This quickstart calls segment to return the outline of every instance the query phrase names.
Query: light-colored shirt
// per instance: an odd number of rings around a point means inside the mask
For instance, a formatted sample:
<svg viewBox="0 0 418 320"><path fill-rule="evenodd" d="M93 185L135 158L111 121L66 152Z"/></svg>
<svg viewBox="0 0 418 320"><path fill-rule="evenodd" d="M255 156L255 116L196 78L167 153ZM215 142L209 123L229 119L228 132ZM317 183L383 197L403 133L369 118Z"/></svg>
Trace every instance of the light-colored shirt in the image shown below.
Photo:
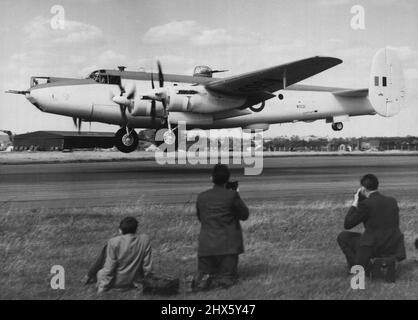
<svg viewBox="0 0 418 320"><path fill-rule="evenodd" d="M99 289L108 289L111 287L119 287L134 286L138 287L142 281L144 276L151 272L152 264L151 249L149 237L145 235L127 234L117 236L109 240L107 247L106 260L103 268L98 272L97 277L98 280L97 285Z"/></svg>

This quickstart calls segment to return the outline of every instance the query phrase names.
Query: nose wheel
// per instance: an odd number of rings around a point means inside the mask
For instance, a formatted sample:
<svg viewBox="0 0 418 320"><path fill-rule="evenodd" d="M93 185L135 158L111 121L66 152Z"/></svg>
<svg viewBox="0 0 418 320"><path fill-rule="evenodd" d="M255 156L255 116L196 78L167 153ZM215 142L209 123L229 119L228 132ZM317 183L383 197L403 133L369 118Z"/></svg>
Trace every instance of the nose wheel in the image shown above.
<svg viewBox="0 0 418 320"><path fill-rule="evenodd" d="M343 123L341 122L337 122L332 124L332 129L335 131L341 131L343 128Z"/></svg>
<svg viewBox="0 0 418 320"><path fill-rule="evenodd" d="M121 128L116 132L115 137L115 145L119 151L123 152L124 153L129 153L134 151L137 149L139 141L137 133L133 129L127 128Z"/></svg>

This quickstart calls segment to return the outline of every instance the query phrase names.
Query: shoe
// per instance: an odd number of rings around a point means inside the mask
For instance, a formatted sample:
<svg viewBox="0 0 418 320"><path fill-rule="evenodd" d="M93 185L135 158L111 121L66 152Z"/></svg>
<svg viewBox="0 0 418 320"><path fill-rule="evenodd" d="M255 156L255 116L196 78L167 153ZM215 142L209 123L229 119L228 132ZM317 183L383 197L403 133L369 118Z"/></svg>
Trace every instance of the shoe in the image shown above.
<svg viewBox="0 0 418 320"><path fill-rule="evenodd" d="M211 278L209 274L204 274L201 276L197 277L197 279L195 278L193 282L193 291L201 291L208 290L210 286L211 282Z"/></svg>

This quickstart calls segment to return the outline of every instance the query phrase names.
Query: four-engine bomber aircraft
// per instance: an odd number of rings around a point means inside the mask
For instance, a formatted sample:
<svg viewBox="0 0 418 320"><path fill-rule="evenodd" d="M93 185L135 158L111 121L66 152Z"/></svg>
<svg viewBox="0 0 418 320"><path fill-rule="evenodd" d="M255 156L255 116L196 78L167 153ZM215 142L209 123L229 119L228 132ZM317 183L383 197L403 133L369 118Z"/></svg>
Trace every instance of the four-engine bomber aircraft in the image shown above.
<svg viewBox="0 0 418 320"><path fill-rule="evenodd" d="M119 125L121 129L116 132L116 147L123 152L132 152L137 148L138 138L135 128L166 128L170 139L178 135L177 125L181 120L187 123L187 129L199 128L204 129L236 128L268 130L270 124L301 121L310 122L323 118L332 125L332 129L337 131L342 130L344 121L348 121L350 116L371 115L378 114L384 117L396 115L404 105L405 92L403 73L400 63L394 51L385 48L378 51L373 59L368 89L348 89L302 85L297 83L343 62L339 59L330 57L313 57L265 69L225 78L212 78L213 74L222 70L213 70L204 66L196 67L193 76L163 74L160 63L158 63L158 74L128 71L123 66L116 70L100 70L92 72L86 79L58 78L54 77L32 77L29 90L22 91L10 90L9 93L23 94L40 111L72 117L80 129L81 121L93 121ZM158 88L153 82L158 79Z"/></svg>

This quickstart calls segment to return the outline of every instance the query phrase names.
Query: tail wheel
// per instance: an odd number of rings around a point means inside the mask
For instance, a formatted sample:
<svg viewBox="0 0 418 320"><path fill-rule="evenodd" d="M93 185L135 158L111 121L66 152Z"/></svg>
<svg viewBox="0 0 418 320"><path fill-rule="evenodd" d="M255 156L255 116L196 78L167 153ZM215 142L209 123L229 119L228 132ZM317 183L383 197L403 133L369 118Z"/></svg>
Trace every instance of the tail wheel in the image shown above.
<svg viewBox="0 0 418 320"><path fill-rule="evenodd" d="M115 137L115 145L119 151L123 152L124 153L129 153L134 151L137 149L139 141L137 133L132 129L126 130L126 128L121 128L116 132Z"/></svg>

